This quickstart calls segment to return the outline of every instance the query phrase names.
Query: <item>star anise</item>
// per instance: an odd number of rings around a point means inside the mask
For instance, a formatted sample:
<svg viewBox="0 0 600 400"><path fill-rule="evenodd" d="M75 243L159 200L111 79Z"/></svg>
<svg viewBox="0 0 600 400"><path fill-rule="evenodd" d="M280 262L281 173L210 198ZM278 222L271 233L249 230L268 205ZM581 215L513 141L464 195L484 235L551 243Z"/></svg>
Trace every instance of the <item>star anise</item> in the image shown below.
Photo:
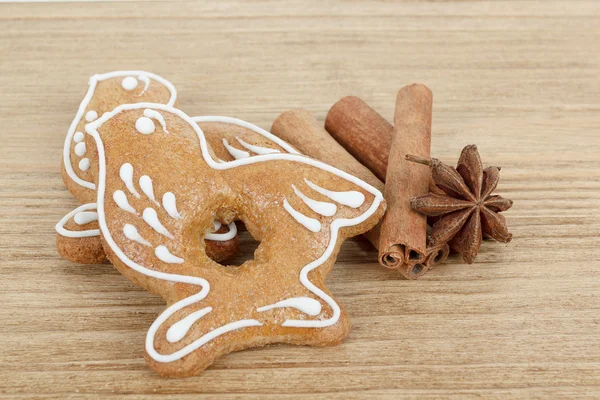
<svg viewBox="0 0 600 400"><path fill-rule="evenodd" d="M500 168L496 167L489 167L484 169L476 146L471 144L463 149L456 169L443 163L435 158L425 161L412 158L412 161L427 163L431 168L433 180L440 191L411 199L411 206L414 210L430 217L440 217L433 225L429 241L431 247L448 242L452 248L461 254L466 262L472 263L476 257L484 234L498 241L508 243L512 238L512 234L508 230L504 216L498 213L508 210L512 205L512 201L492 194L498 185Z"/></svg>

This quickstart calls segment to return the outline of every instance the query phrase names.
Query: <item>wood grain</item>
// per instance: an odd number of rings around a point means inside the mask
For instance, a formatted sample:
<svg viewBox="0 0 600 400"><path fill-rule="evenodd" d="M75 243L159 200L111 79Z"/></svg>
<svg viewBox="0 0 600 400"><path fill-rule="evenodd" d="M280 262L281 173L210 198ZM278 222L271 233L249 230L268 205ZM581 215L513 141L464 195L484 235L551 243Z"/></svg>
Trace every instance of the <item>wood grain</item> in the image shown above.
<svg viewBox="0 0 600 400"><path fill-rule="evenodd" d="M417 1L289 2L227 0L216 2L136 2L0 4L0 302L0 398L128 398L209 399L218 394L230 399L473 398L477 397L600 398L600 250L600 1ZM446 162L455 162L464 144L477 143L485 164L503 166L499 193L516 201L507 215L514 237L511 244L484 243L476 263L468 266L454 257L416 282L400 280L398 274L377 266L377 254L363 238L349 241L344 246L328 285L351 315L353 330L342 346L321 349L277 346L226 355L200 377L166 381L147 368L142 357L145 332L163 306L162 301L129 283L109 265L78 266L57 258L53 225L76 204L61 182L59 163L64 136L92 73L135 68L166 75L179 88L181 107L190 114L224 114L246 119L268 129L279 112L296 107L309 108L322 122L330 105L346 94L358 95L391 120L397 88L415 81L427 84L434 93L432 154Z"/></svg>

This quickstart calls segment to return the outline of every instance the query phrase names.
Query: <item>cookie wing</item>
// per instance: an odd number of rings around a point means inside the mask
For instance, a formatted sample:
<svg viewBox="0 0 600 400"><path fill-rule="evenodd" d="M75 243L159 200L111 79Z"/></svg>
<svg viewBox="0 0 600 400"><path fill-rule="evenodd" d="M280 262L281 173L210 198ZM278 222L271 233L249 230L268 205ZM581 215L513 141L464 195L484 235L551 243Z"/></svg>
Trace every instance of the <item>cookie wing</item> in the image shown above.
<svg viewBox="0 0 600 400"><path fill-rule="evenodd" d="M211 155L216 162L225 163L263 155L276 154L300 154L297 150L284 141L259 127L242 120L234 118L221 116L198 116L191 119L198 124L206 140L213 152Z"/></svg>

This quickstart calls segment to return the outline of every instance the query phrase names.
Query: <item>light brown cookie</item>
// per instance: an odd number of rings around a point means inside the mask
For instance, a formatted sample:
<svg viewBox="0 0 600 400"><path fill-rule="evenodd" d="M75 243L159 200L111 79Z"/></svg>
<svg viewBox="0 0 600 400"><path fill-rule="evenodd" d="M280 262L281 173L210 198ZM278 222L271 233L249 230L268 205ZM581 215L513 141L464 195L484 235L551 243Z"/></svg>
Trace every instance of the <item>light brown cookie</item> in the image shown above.
<svg viewBox="0 0 600 400"><path fill-rule="evenodd" d="M132 104L122 106L86 127L86 142L92 162L91 172L98 188L97 211L102 240L108 258L123 275L166 300L167 308L150 327L146 339L147 360L153 369L167 376L187 376L199 373L221 355L246 348L281 342L304 345L333 345L339 343L349 332L349 318L326 288L324 282L334 263L342 242L371 228L383 215L385 203L379 191L349 174L299 154L288 144L259 128L242 121L220 117L195 118L207 132L180 110L160 104ZM203 236L212 229L214 219L226 224L238 219L244 222L251 235L261 242L253 259L237 267L225 267L207 257ZM141 188L136 184L143 175L151 180L153 190L138 197ZM131 170L134 184L123 178L122 169Z"/></svg>
<svg viewBox="0 0 600 400"><path fill-rule="evenodd" d="M171 106L175 105L177 95L175 87L167 80L155 74L143 71L114 71L109 73L93 75L89 80L87 92L78 109L75 117L70 126L66 136L63 150L62 171L63 180L70 192L82 203L91 203L96 201L95 185L90 170L90 161L84 140L84 128L87 123L91 122L120 105L141 102L149 102L166 104Z"/></svg>
<svg viewBox="0 0 600 400"><path fill-rule="evenodd" d="M95 204L96 200L95 186L91 172L91 162L84 139L84 128L86 124L95 120L105 113L111 111L119 105L142 102L149 102L165 104L171 106L175 104L177 95L175 87L167 80L153 73L142 71L115 71L108 73L95 75L90 78L88 90L68 130L63 149L62 168L63 181L71 193L81 202L87 204ZM98 238L91 236L62 236L57 226L57 247L62 258L79 263L92 264L105 261ZM224 225L212 239L207 241L207 254L217 262L230 258L237 253L238 247L237 229L234 225L230 226ZM221 222L215 221L216 226L221 226ZM90 252L95 245L96 253Z"/></svg>
<svg viewBox="0 0 600 400"><path fill-rule="evenodd" d="M85 204L72 211L62 218L56 226L57 233L56 240L58 253L63 258L75 263L90 264L99 264L107 261L100 237L100 233L95 203L90 204Z"/></svg>

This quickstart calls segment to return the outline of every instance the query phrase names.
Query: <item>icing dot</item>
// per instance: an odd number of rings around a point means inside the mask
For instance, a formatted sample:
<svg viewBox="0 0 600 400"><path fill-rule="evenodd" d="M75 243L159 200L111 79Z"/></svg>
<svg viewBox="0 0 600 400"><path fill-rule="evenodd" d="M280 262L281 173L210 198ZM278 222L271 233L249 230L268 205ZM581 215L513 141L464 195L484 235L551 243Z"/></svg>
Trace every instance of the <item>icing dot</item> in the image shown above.
<svg viewBox="0 0 600 400"><path fill-rule="evenodd" d="M123 228L123 232L128 239L132 240L147 246L151 246L151 244L140 235L136 227L130 224L125 224Z"/></svg>
<svg viewBox="0 0 600 400"><path fill-rule="evenodd" d="M138 84L138 82L136 78L130 76L125 78L122 81L122 87L126 90L130 91L136 88Z"/></svg>
<svg viewBox="0 0 600 400"><path fill-rule="evenodd" d="M139 118L138 118L135 125L136 129L139 133L146 134L150 134L154 132L155 131L155 127L154 122L149 118L145 117L141 117Z"/></svg>
<svg viewBox="0 0 600 400"><path fill-rule="evenodd" d="M73 140L77 143L78 143L84 140L84 134L81 132L76 132L73 138Z"/></svg>
<svg viewBox="0 0 600 400"><path fill-rule="evenodd" d="M75 151L76 155L80 157L84 155L86 152L86 144L83 142L79 142L75 147Z"/></svg>
<svg viewBox="0 0 600 400"><path fill-rule="evenodd" d="M79 165L80 170L85 171L87 171L90 167L90 161L88 158L84 158L80 160Z"/></svg>
<svg viewBox="0 0 600 400"><path fill-rule="evenodd" d="M98 117L98 115L96 111L92 110L86 113L85 118L87 122L91 122L97 119Z"/></svg>
<svg viewBox="0 0 600 400"><path fill-rule="evenodd" d="M74 218L74 222L78 224L79 225L84 225L97 220L98 218L97 212L93 212L83 211L85 212L80 212L75 215Z"/></svg>
<svg viewBox="0 0 600 400"><path fill-rule="evenodd" d="M191 314L182 319L175 323L168 329L167 334L167 339L170 343L174 343L180 341L188 332L194 323L210 312L212 311L212 307L206 307Z"/></svg>
<svg viewBox="0 0 600 400"><path fill-rule="evenodd" d="M163 245L159 245L155 250L155 255L162 261L167 263L171 263L180 264L184 262L184 259L176 256L170 253L170 251Z"/></svg>

